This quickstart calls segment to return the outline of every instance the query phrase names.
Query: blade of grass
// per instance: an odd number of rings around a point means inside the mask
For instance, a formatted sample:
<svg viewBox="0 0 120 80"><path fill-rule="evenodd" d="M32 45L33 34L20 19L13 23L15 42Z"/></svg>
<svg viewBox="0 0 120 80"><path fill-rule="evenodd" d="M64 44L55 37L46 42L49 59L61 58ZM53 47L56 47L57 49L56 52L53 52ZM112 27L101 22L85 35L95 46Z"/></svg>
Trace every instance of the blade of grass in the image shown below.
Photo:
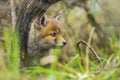
<svg viewBox="0 0 120 80"><path fill-rule="evenodd" d="M85 57L86 61L86 72L89 73L89 47L87 45L86 50L86 59ZM95 28L92 28L91 33L90 31L90 35L88 41L88 45L90 45L92 38Z"/></svg>

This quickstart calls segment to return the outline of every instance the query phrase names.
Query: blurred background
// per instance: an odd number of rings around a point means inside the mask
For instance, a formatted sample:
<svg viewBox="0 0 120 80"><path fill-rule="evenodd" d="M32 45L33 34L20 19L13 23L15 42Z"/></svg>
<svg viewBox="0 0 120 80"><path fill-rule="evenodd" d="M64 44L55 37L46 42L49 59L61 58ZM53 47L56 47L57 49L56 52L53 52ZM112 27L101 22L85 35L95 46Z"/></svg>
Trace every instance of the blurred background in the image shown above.
<svg viewBox="0 0 120 80"><path fill-rule="evenodd" d="M62 27L63 34L66 39L67 39L68 43L66 47L63 50L62 54L64 59L68 59L70 56L74 55L74 48L79 40L82 39L86 41L89 39L89 35L93 27L95 29L94 33L92 37L92 42L91 44L97 48L103 51L108 51L104 53L107 54L113 54L116 47L116 45L120 44L120 12L119 5L120 1L118 0L110 0L112 1L106 0L68 0L70 1L66 0L64 1L63 1L53 5L53 6L48 9L47 14L51 18L55 16L59 11L64 10L64 12L61 16L59 22ZM4 27L8 27L11 29L15 24L18 17L21 6L21 3L24 1L22 0L0 0L0 34L2 38L2 32ZM117 39L117 42L112 39L115 38Z"/></svg>
<svg viewBox="0 0 120 80"><path fill-rule="evenodd" d="M71 60L72 57L77 54L75 50L76 50L76 46L77 42L81 39L86 41L87 43L89 39L91 31L95 28L91 38L91 43L90 45L95 49L99 56L103 56L107 59L109 57L113 54L120 54L120 7L120 0L64 0L53 5L47 10L46 14L51 18L55 16L58 12L63 10L64 12L61 16L58 22L59 22L62 28L63 35L67 41L68 41L66 46L62 49L61 54L60 61L65 62ZM18 17L21 6L21 5L24 0L0 0L0 35L1 43L3 39L4 41L3 34L3 28L8 27L11 31L13 27L14 27ZM85 53L84 47L82 45L81 53Z"/></svg>
<svg viewBox="0 0 120 80"><path fill-rule="evenodd" d="M62 58L66 60L69 60L71 56L75 55L74 50L78 41L81 39L88 41L90 33L93 28L95 28L95 30L92 36L92 42L91 44L97 49L101 50L101 52L102 52L108 56L110 55L108 54L113 54L116 49L120 43L120 8L119 10L120 4L119 6L120 1L118 0L110 0L112 1L106 0L68 0L70 1L67 0L60 2L50 7L46 13L50 18L54 17L58 12L63 11L65 12L61 15L61 16L58 22L59 22L62 27L63 34L66 39L67 39L68 43L66 47L62 50ZM3 27L9 27L9 29L12 29L12 26L15 26L16 21L18 17L21 6L21 3L24 1L22 0L0 0L0 30L1 40L2 38Z"/></svg>

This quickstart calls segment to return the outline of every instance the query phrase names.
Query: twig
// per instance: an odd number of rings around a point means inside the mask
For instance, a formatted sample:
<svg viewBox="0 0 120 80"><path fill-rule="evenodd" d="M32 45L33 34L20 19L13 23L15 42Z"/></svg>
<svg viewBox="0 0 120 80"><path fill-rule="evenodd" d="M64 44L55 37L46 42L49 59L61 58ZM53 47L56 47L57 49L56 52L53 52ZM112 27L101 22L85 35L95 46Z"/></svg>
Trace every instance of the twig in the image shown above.
<svg viewBox="0 0 120 80"><path fill-rule="evenodd" d="M14 29L16 22L16 16L14 4L14 0L10 0L11 10L11 16L13 29Z"/></svg>
<svg viewBox="0 0 120 80"><path fill-rule="evenodd" d="M92 46L91 46L86 42L87 41L81 40L77 43L77 47L79 50L79 44L81 43L88 47L95 56L98 61L98 62L102 62L101 61L98 55L97 54L97 53Z"/></svg>

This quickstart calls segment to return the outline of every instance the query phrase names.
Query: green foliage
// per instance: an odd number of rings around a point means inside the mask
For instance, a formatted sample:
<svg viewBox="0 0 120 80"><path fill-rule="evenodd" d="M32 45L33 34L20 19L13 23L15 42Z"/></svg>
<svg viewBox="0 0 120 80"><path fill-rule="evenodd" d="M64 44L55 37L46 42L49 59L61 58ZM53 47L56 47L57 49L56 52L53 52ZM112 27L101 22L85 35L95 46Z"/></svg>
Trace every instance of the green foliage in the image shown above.
<svg viewBox="0 0 120 80"><path fill-rule="evenodd" d="M116 58L120 59L120 47L117 43L118 43L118 39L117 39L114 34L113 36L110 40L109 46L110 49L114 49L114 53L116 54L110 55L108 56L111 56L107 59L102 52L98 49L97 52L99 52L103 55L100 55L104 68L105 69L101 69L101 64L97 63L95 59L93 60L90 58L87 59L90 61L86 61L85 57L87 56L85 55L80 55L84 53L82 52L77 51L79 50L74 50L75 55L68 61L63 63L60 63L58 60L59 56L60 58L61 50L59 49L55 49L53 53L56 59L55 60L51 65L51 67L47 68L40 66L33 67L25 69L20 69L19 52L19 39L17 33L13 31L11 31L7 28L4 28L4 35L3 33L5 48L5 58L1 58L0 61L0 70L1 70L0 74L2 73L4 74L0 76L0 79L8 80L15 79L13 80L28 79L37 80L41 79L46 80L111 80L118 79L120 74L119 71L120 69L113 65L117 65L117 67L120 63L120 61L119 59L118 63L114 62ZM89 65L88 71L87 69L86 71L86 66L88 66L88 65L85 65L88 62ZM1 62L2 60L4 64L1 64ZM114 44L113 43L113 41L115 46L114 46L110 44ZM116 48L118 49L115 49Z"/></svg>

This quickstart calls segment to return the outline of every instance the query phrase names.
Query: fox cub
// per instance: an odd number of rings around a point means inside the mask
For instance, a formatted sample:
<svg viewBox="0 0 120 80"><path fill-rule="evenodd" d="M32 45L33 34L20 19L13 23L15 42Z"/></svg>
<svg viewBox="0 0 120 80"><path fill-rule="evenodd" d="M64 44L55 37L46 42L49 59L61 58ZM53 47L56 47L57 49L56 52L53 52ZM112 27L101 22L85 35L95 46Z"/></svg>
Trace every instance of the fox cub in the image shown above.
<svg viewBox="0 0 120 80"><path fill-rule="evenodd" d="M27 66L29 66L33 64L34 62L35 64L37 59L39 62L40 58L41 58L45 56L49 55L50 51L55 48L61 48L66 45L67 42L66 41L62 36L61 33L61 29L59 28L61 28L55 19L51 19L45 16L45 15L40 18L36 18L31 25L31 27L28 37L28 49L27 47L29 62L27 62Z"/></svg>

